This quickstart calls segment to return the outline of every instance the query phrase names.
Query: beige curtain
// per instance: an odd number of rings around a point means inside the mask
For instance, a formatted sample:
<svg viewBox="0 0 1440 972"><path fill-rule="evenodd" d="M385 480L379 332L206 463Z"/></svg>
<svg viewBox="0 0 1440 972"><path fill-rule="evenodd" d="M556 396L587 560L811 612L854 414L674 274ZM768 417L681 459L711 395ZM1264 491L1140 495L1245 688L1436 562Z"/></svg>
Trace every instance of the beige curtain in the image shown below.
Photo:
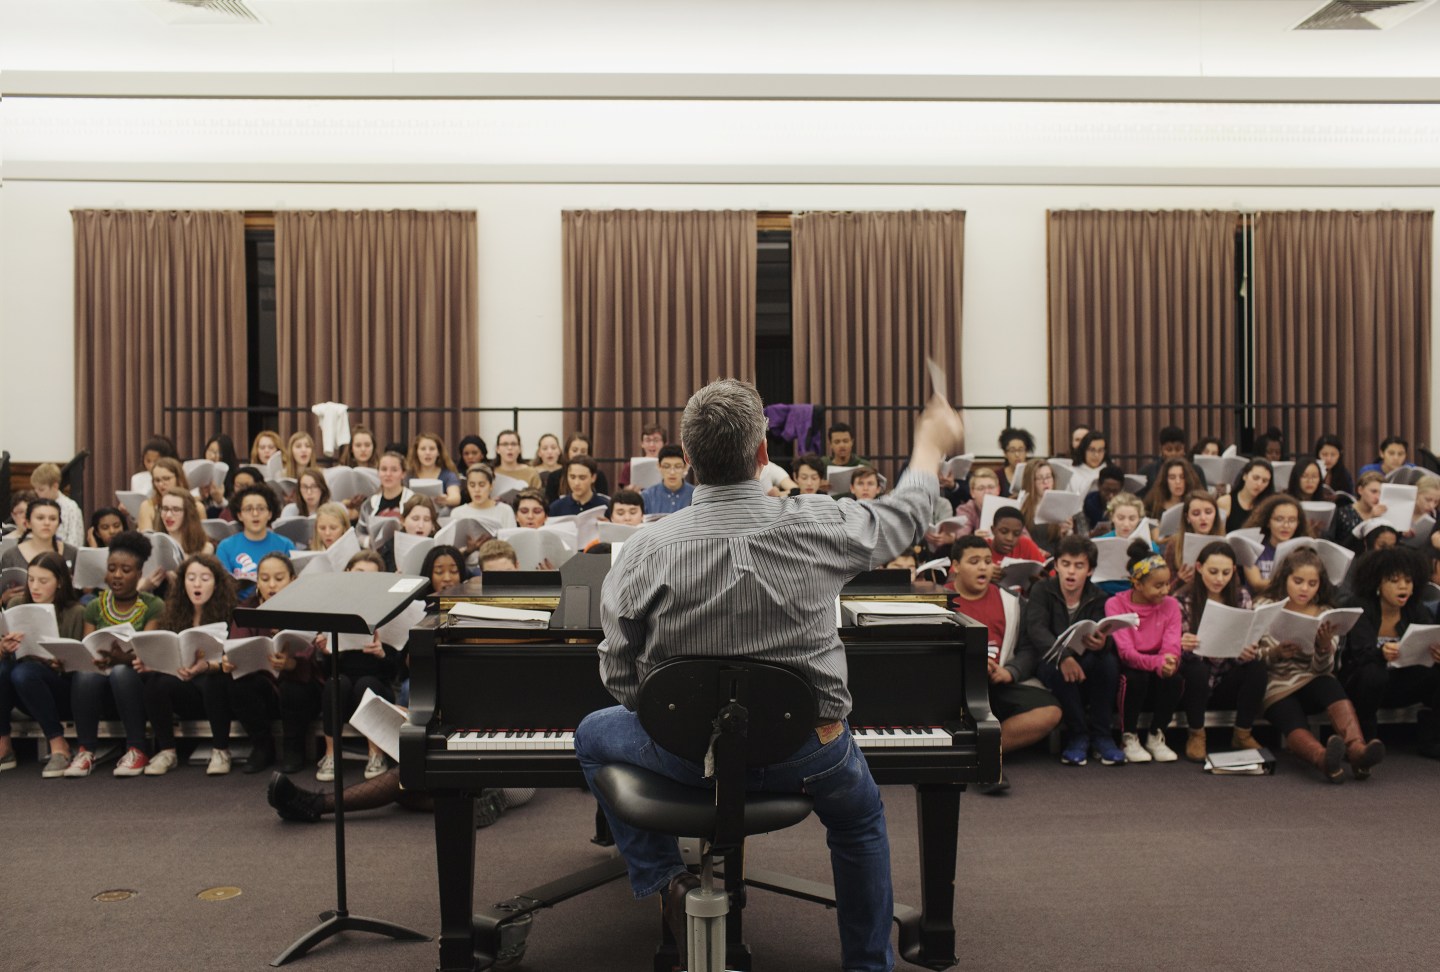
<svg viewBox="0 0 1440 972"><path fill-rule="evenodd" d="M565 211L562 218L564 257L564 403L571 428L592 434L592 455L622 459L638 453L642 426L656 421L668 428L671 442L679 442L680 409L697 388L721 376L754 380L757 230L755 212ZM603 411L621 407L637 410L632 412Z"/></svg>
<svg viewBox="0 0 1440 972"><path fill-rule="evenodd" d="M1340 408L1331 411L1263 412L1256 417L1259 429L1277 424L1289 433L1289 447L1295 451L1309 450L1320 433L1336 432L1345 444L1347 465L1353 470L1373 460L1382 437L1401 435L1414 447L1429 444L1432 212L1397 211L1339 212L1269 212L1257 214L1255 227L1256 397L1261 402L1336 402Z"/></svg>
<svg viewBox="0 0 1440 972"><path fill-rule="evenodd" d="M797 401L825 407L826 425L844 421L854 427L857 454L877 462L884 474L891 477L908 454L916 416L930 390L925 357L932 356L947 372L949 398L962 404L961 365L965 213L952 211L902 211L892 212L808 213L795 216L792 223L794 394ZM862 411L861 406L885 406L886 410Z"/></svg>
<svg viewBox="0 0 1440 972"><path fill-rule="evenodd" d="M1105 430L1110 453L1132 472L1139 464L1135 457L1156 455L1160 428L1172 424L1184 427L1192 440L1210 433L1232 441L1237 433L1233 411L1215 407L1236 401L1235 213L1202 211L1053 211L1049 213L1049 361L1052 405L1080 408L1057 408L1050 419L1051 453L1068 455L1071 426L1082 422ZM1164 409L1118 409L1105 406L1167 404Z"/></svg>
<svg viewBox="0 0 1440 972"><path fill-rule="evenodd" d="M391 441L405 444L421 430L438 433L452 452L459 436L477 427L477 416L454 411L478 405L476 213L472 212L422 211L277 211L275 228L279 406L307 408L324 400L348 404L352 421L374 428L380 447ZM286 432L316 425L309 416L301 415ZM400 409L428 409L406 415Z"/></svg>
<svg viewBox="0 0 1440 972"><path fill-rule="evenodd" d="M130 475L139 469L143 442L156 432L172 435L183 457L197 457L209 436L224 430L241 442L244 416L229 416L218 428L213 414L164 412L165 406L187 407L244 404L246 392L246 301L243 216L240 212L196 211L73 211L72 216L75 243L76 437L78 447L92 452L84 484L88 507L113 504L115 489L128 489Z"/></svg>

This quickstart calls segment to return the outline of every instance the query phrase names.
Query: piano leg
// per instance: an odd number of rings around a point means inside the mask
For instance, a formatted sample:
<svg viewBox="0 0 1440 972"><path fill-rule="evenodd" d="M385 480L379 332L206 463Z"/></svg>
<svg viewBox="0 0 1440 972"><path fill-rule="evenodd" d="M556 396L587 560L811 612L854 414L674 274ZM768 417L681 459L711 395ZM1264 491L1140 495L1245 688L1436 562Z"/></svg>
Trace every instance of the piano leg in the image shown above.
<svg viewBox="0 0 1440 972"><path fill-rule="evenodd" d="M475 849L474 795L469 794L437 794L433 797L441 924L438 972L473 972L477 968L472 920L474 883Z"/></svg>
<svg viewBox="0 0 1440 972"><path fill-rule="evenodd" d="M918 916L912 913L900 922L900 943L902 956L907 962L937 970L949 968L956 963L954 923L955 874L958 846L960 796L964 786L958 784L916 784L921 881L921 908Z"/></svg>

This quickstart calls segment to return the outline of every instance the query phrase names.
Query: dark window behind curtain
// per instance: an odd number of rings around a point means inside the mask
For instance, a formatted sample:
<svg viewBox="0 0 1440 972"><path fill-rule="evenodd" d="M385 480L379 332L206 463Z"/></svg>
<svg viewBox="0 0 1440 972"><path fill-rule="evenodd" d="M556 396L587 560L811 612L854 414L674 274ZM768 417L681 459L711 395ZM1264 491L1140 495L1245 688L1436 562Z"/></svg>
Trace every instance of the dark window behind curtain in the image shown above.
<svg viewBox="0 0 1440 972"><path fill-rule="evenodd" d="M1170 423L1184 427L1192 440L1203 433L1233 438L1238 432L1228 411L1209 406L1234 402L1236 337L1234 239L1236 213L1203 211L1053 211L1049 213L1049 356L1052 405L1081 407L1052 412L1050 434L1053 454L1068 454L1071 426L1082 421L1106 430L1111 455L1156 455L1160 428ZM1097 410L1100 405L1164 404L1171 407L1153 410Z"/></svg>
<svg viewBox="0 0 1440 972"><path fill-rule="evenodd" d="M476 213L443 211L309 211L276 213L275 244L277 313L276 323L279 405L306 408L323 401L345 402L352 410L351 421L370 425L381 447L391 440L405 445L419 431L441 434L452 455L460 433L474 429L476 415L456 415L453 410L478 406ZM283 435L297 428L316 429L312 416L287 416ZM368 408L436 409L408 417Z"/></svg>
<svg viewBox="0 0 1440 972"><path fill-rule="evenodd" d="M213 414L190 413L166 414L163 407L230 405L244 400L246 377L246 317L243 214L236 212L200 211L76 211L72 213L75 246L76 434L78 448L91 450L85 486L88 507L111 505L116 489L128 489L130 475L141 468L142 443L154 433L172 434L182 458L199 456L209 435L225 430L241 444L245 432L244 416L230 416L218 428Z"/></svg>
<svg viewBox="0 0 1440 972"><path fill-rule="evenodd" d="M722 376L754 381L756 330L756 220L754 212L568 211L563 214L565 347L564 352L564 402L571 427L592 434L592 455L623 458L638 454L642 425L657 421L668 428L671 442L679 442L679 412L695 389ZM596 411L619 406L635 412Z"/></svg>
<svg viewBox="0 0 1440 972"><path fill-rule="evenodd" d="M1345 445L1347 466L1353 470L1374 459L1381 439L1391 434L1406 437L1412 446L1429 445L1429 386L1433 213L1412 211L1330 212L1262 212L1255 219L1256 387L1260 402L1337 402L1338 412L1299 411L1292 428L1284 425L1280 414L1260 412L1256 426L1280 425L1290 431L1290 449L1309 450L1321 432L1335 432Z"/></svg>
<svg viewBox="0 0 1440 972"><path fill-rule="evenodd" d="M948 371L949 397L962 403L961 365L965 213L950 211L799 213L792 222L794 373L795 400L826 407L826 425L842 420L855 428L857 453L878 462L887 476L892 476L909 451L916 415L930 392L925 357L932 356ZM893 406L885 411L864 411L853 406Z"/></svg>

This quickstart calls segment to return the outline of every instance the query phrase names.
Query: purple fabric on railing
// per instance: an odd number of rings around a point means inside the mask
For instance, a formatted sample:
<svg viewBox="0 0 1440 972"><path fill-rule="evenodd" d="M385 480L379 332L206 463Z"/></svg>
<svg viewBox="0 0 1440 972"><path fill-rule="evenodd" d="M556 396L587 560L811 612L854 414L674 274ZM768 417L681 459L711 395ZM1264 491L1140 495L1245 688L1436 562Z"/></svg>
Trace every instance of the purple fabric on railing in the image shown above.
<svg viewBox="0 0 1440 972"><path fill-rule="evenodd" d="M769 430L787 441L795 443L797 455L807 452L819 452L822 442L818 432L812 434L811 427L814 415L814 406L810 404L799 403L795 404L773 404L765 407Z"/></svg>

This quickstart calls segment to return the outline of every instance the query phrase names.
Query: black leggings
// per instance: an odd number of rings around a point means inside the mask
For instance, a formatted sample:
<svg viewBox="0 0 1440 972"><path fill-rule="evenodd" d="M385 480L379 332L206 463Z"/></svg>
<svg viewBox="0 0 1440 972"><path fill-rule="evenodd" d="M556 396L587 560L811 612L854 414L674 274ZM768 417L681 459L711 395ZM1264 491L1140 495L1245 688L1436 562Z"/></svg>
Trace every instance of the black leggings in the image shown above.
<svg viewBox="0 0 1440 972"><path fill-rule="evenodd" d="M257 745L264 746L273 741L271 723L279 715L279 698L275 681L271 676L262 672L256 672L238 679L230 678L226 680L227 697L234 716L243 726L248 737Z"/></svg>
<svg viewBox="0 0 1440 972"><path fill-rule="evenodd" d="M1251 730L1260 713L1268 680L1268 670L1262 661L1254 660L1248 663L1238 664L1224 672L1209 694L1208 706L1219 709L1233 709L1235 713L1235 728ZM1202 721L1196 721L1197 713L1187 708L1187 716L1193 729L1203 726L1204 713L1203 706L1197 717Z"/></svg>
<svg viewBox="0 0 1440 972"><path fill-rule="evenodd" d="M1379 664L1368 664L1357 667L1347 678L1345 687L1354 704L1365 739L1374 739L1378 733L1377 713L1380 708L1402 707L1421 703L1432 709L1440 709L1440 667L1409 666L1395 669Z"/></svg>
<svg viewBox="0 0 1440 972"><path fill-rule="evenodd" d="M1316 677L1291 694L1273 703L1266 711L1266 718L1284 736L1296 730L1309 728L1308 715L1323 711L1336 702L1345 701L1347 697L1339 681L1331 674Z"/></svg>
<svg viewBox="0 0 1440 972"><path fill-rule="evenodd" d="M373 690L375 694L390 702L394 701L393 689L388 681L372 675L361 676L357 678L342 674L338 680L340 707L340 714L342 725L354 712L367 689ZM323 721L321 730L328 736L332 733L333 697L330 682L323 687L322 706Z"/></svg>
<svg viewBox="0 0 1440 972"><path fill-rule="evenodd" d="M1151 730L1162 731L1170 724L1176 709L1183 703L1191 728L1204 728L1205 705L1209 697L1209 663L1192 653L1186 653L1181 657L1176 674L1164 679L1156 672L1134 669L1122 664L1120 670L1122 678L1122 732L1137 733L1138 720L1148 700L1152 702Z"/></svg>
<svg viewBox="0 0 1440 972"><path fill-rule="evenodd" d="M232 714L226 685L233 680L226 674L206 673L184 680L169 674L152 672L143 675L145 711L154 730L157 752L175 748L175 720L177 715L183 719L207 718L211 728L212 746L216 749L228 749Z"/></svg>
<svg viewBox="0 0 1440 972"><path fill-rule="evenodd" d="M322 684L314 681L300 682L281 678L279 682L280 711L286 745L302 747L311 722L320 711Z"/></svg>

